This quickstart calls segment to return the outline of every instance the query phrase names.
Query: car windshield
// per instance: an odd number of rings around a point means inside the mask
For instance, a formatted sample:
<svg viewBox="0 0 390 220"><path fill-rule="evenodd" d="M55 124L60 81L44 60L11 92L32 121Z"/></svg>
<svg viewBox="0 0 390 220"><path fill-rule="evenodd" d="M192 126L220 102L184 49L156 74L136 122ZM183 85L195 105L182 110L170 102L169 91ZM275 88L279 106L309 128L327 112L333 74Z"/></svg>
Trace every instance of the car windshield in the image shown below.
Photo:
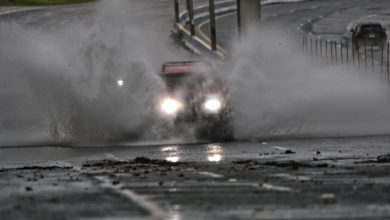
<svg viewBox="0 0 390 220"><path fill-rule="evenodd" d="M361 31L364 32L378 32L382 31L382 27L379 25L365 25L367 26L362 26Z"/></svg>
<svg viewBox="0 0 390 220"><path fill-rule="evenodd" d="M162 78L166 85L169 89L197 89L203 86L203 85L206 81L206 77L202 74L198 74L192 73L191 74L187 73L185 74L172 74L162 75Z"/></svg>

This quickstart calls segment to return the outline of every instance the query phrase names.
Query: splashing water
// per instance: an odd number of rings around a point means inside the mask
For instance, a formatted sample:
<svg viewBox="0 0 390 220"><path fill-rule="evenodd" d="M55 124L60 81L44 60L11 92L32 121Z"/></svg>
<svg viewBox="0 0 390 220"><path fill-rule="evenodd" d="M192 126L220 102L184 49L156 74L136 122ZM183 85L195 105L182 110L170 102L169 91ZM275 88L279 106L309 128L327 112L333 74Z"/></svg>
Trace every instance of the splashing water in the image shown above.
<svg viewBox="0 0 390 220"><path fill-rule="evenodd" d="M20 26L1 24L1 36L0 50L7 53L0 53L0 63L2 70L0 77L1 82L0 137L2 144L17 142L45 141L49 139L53 141L66 141L112 139L125 137L129 138L137 134L149 117L145 109L152 96L160 90L161 84L155 73L155 68L151 63L159 59L152 56L169 58L171 49L154 34L149 33L136 25L136 19L132 19L131 10L140 10L140 6L128 1L102 1L96 5L96 18L92 25L87 27L83 25L71 25L64 29L48 33L41 32ZM121 80L121 87L116 83Z"/></svg>
<svg viewBox="0 0 390 220"><path fill-rule="evenodd" d="M303 55L300 48L294 47L298 39L291 39L291 35L287 35L282 31L264 27L261 31L255 30L248 33L240 40L236 41L232 54L232 59L228 66L231 71L229 71L230 94L235 112L234 120L237 137L247 139L269 136L330 136L388 134L390 130L390 90L388 84L368 77L362 77L358 70L344 67L316 65Z"/></svg>
<svg viewBox="0 0 390 220"><path fill-rule="evenodd" d="M154 27L146 29L148 21L142 22L131 15L143 10L141 6L129 1L102 1L96 5L96 16L92 25L71 25L64 29L48 33L8 24L0 24L0 51L0 63L1 67L0 84L0 144L53 140L57 141L103 140L135 137L151 119L147 109L153 97L161 91L162 84L156 75L156 65L166 60L183 60L183 55L166 42L167 35L159 36ZM234 111L234 124L237 138L249 139L267 136L300 135L306 136L380 134L390 132L390 101L388 85L366 77L358 77L355 70L335 67L327 67L313 64L302 55L300 49L293 46L298 40L290 38L280 30L252 31L234 43L231 59L225 65L224 71L229 83L230 96Z"/></svg>

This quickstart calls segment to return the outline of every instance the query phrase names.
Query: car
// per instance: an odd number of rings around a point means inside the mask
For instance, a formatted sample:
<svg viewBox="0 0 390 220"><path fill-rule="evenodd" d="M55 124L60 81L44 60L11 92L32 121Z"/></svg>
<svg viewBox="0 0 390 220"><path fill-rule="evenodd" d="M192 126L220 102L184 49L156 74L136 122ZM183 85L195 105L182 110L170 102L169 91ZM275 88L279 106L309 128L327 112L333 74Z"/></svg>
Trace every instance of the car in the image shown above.
<svg viewBox="0 0 390 220"><path fill-rule="evenodd" d="M382 27L383 26L379 23L369 22L365 23L361 23L355 26L355 28L350 30L352 33L352 40L354 44L358 44L361 48L365 43L368 48L372 45L376 47L381 46L385 43L386 43L387 39L386 29Z"/></svg>
<svg viewBox="0 0 390 220"><path fill-rule="evenodd" d="M210 63L195 61L177 61L173 62L165 62L162 66L159 76L165 87L161 95L158 99L156 108L159 120L166 125L170 123L174 127L189 126L194 128L197 137L212 140L225 141L233 139L233 129L231 117L232 117L230 104L227 95L226 83L221 78L213 69ZM170 126L165 126L166 129Z"/></svg>

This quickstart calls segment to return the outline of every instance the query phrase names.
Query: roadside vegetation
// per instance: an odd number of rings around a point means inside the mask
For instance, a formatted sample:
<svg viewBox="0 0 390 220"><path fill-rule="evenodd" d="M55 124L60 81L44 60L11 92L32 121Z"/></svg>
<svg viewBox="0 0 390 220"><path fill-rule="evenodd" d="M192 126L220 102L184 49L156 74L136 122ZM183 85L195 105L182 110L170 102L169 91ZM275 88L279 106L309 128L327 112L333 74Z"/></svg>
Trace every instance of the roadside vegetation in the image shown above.
<svg viewBox="0 0 390 220"><path fill-rule="evenodd" d="M26 6L45 5L51 5L68 4L72 4L89 2L96 1L94 0L0 0L0 6Z"/></svg>

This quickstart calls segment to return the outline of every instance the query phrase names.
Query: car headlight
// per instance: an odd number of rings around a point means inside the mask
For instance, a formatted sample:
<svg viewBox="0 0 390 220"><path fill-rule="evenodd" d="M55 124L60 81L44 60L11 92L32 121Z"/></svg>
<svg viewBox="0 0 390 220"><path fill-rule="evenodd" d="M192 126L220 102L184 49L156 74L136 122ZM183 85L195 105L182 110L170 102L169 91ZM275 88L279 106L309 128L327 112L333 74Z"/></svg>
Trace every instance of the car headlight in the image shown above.
<svg viewBox="0 0 390 220"><path fill-rule="evenodd" d="M117 84L120 88L121 87L124 85L124 80L120 79L117 80Z"/></svg>
<svg viewBox="0 0 390 220"><path fill-rule="evenodd" d="M163 112L169 115L171 115L177 113L183 107L182 103L174 99L170 98L165 98L161 103L161 107L160 105L162 112Z"/></svg>
<svg viewBox="0 0 390 220"><path fill-rule="evenodd" d="M211 97L213 98L206 99L206 100L203 104L203 109L208 112L213 113L217 113L221 110L223 106L223 102L222 102L221 98L215 97Z"/></svg>

